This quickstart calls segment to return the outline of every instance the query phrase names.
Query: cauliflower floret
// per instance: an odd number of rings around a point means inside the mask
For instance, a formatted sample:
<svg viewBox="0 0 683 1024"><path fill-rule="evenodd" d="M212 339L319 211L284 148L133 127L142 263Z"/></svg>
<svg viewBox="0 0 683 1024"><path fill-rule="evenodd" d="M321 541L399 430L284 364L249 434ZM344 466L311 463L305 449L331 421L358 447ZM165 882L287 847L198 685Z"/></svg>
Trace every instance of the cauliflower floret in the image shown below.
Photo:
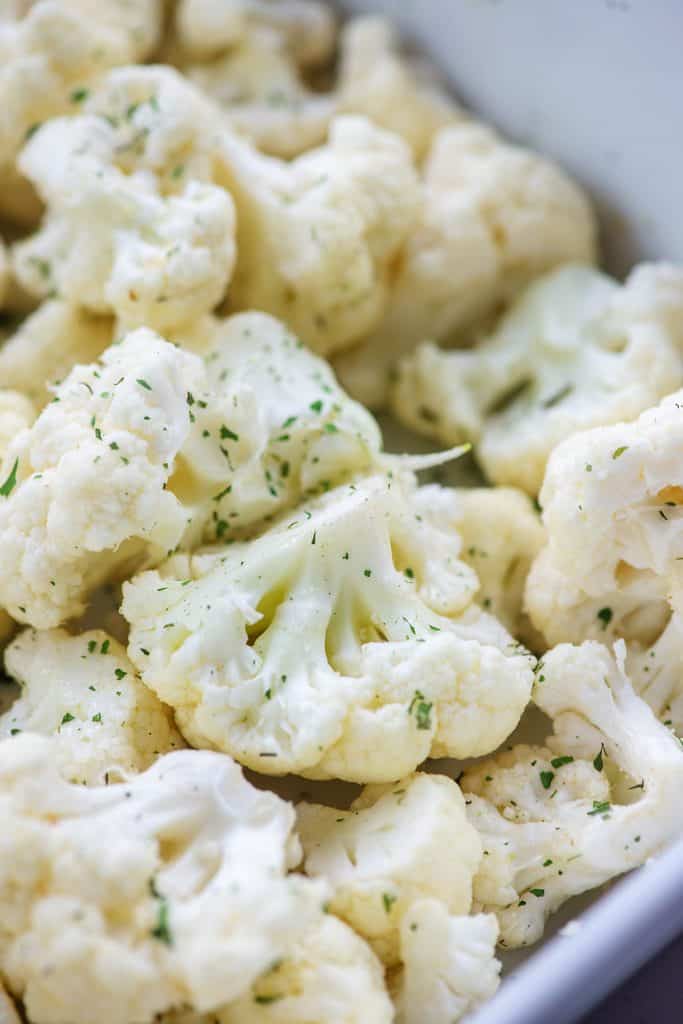
<svg viewBox="0 0 683 1024"><path fill-rule="evenodd" d="M679 455L683 444L683 391L678 391L644 413L634 422L596 428L570 437L551 452L540 497L548 541L534 562L527 581L526 606L534 625L543 632L549 644L592 637L605 640L617 635L649 645L663 631L668 615L667 598L675 587L677 559L683 558L683 469Z"/></svg>
<svg viewBox="0 0 683 1024"><path fill-rule="evenodd" d="M656 289L657 267L639 268L622 287L592 268L577 265L560 268L535 283L523 294L490 337L471 351L443 352L430 342L402 362L393 395L393 409L402 421L420 431L452 444L467 439L477 442L477 455L486 474L496 483L516 485L534 496L540 490L549 453L561 440L581 430L634 417L682 384L683 329L676 335L671 329L671 294ZM683 328L683 280L678 297ZM661 314L657 304L660 294L665 304Z"/></svg>
<svg viewBox="0 0 683 1024"><path fill-rule="evenodd" d="M29 1019L37 1024L147 1023L159 1013L185 1003L204 1013L239 997L320 919L325 886L286 872L298 858L293 809L275 795L252 788L231 759L210 752L182 751L165 755L143 774L121 784L90 788L64 782L56 768L55 740L26 733L0 743L0 809L3 825L0 841L0 970L10 990L24 1001Z"/></svg>
<svg viewBox="0 0 683 1024"><path fill-rule="evenodd" d="M546 918L571 896L582 893L644 862L682 831L683 821L677 810L683 777L683 754L679 740L655 718L649 707L636 695L624 671L625 644L620 640L616 646L616 661L604 645L589 641L576 648L564 643L546 654L539 669L534 694L535 703L553 720L554 732L542 748L519 747L482 763L466 773L460 783L467 796L468 817L481 836L485 852L474 886L475 901L484 909L497 913L503 945L518 946L532 943L541 936Z"/></svg>
<svg viewBox="0 0 683 1024"><path fill-rule="evenodd" d="M627 670L635 689L664 724L674 729L677 735L683 736L683 623L680 613L675 613L662 633L652 646L648 648L636 643L629 644L627 663Z"/></svg>
<svg viewBox="0 0 683 1024"><path fill-rule="evenodd" d="M125 0L53 0L19 4L0 13L0 172L3 213L13 215L18 204L19 219L31 218L36 207L25 199L25 186L12 170L16 154L36 125L55 115L77 110L86 98L91 84L109 67L145 59L156 43L161 29L162 7L160 0L147 0L143 3L131 3Z"/></svg>
<svg viewBox="0 0 683 1024"><path fill-rule="evenodd" d="M315 804L298 805L298 831L304 850L304 869L309 876L323 878L333 887L331 909L365 937L388 966L400 961L399 936L403 921L417 900L432 897L441 901L448 913L468 914L472 899L472 880L482 858L482 845L474 828L467 821L463 797L456 783L445 776L418 774L393 784L367 787L347 812Z"/></svg>
<svg viewBox="0 0 683 1024"><path fill-rule="evenodd" d="M397 1001L397 1024L453 1024L494 995L498 987L501 963L494 957L498 928L494 915L452 916L442 902L426 899L414 903L401 922L401 957L404 964Z"/></svg>
<svg viewBox="0 0 683 1024"><path fill-rule="evenodd" d="M35 419L36 415L35 409L31 401L24 395L17 391L2 388L0 392L0 465L4 459L13 440L19 432L31 426ZM0 371L0 378L5 379Z"/></svg>
<svg viewBox="0 0 683 1024"><path fill-rule="evenodd" d="M47 211L40 231L13 247L14 269L21 284L33 294L44 297L56 288L60 296L95 313L115 313L124 327L143 325L161 330L194 320L220 302L231 275L235 257L235 215L233 202L224 189L200 180L211 172L211 148L201 138L207 119L202 99L170 69L151 68L114 71L100 92L87 101L82 117L56 118L40 128L21 153L18 164L46 202Z"/></svg>
<svg viewBox="0 0 683 1024"><path fill-rule="evenodd" d="M370 414L344 394L327 364L308 350L278 321L262 313L243 313L214 323L201 351L212 393L211 406L213 422L206 422L212 437L220 439L220 447L198 434L184 446L185 461L195 473L216 481L204 532L207 540L222 540L239 535L258 522L314 493L340 483L345 478L379 463L382 440L378 426ZM228 449L235 472L226 488L218 486L227 471L224 450Z"/></svg>
<svg viewBox="0 0 683 1024"><path fill-rule="evenodd" d="M186 65L183 69L190 79L221 106L227 117L228 122L238 133L247 137L262 151L279 157L292 157L324 142L330 121L337 107L335 96L313 92L301 77L280 33L267 28L252 29L244 41L231 52L208 64Z"/></svg>
<svg viewBox="0 0 683 1024"><path fill-rule="evenodd" d="M311 0L240 0L180 0L175 22L181 45L195 57L206 59L218 56L223 51L247 42L252 32L264 27L277 31L286 43L287 50L302 67L319 64L332 55L335 43L336 27L334 15L330 7Z"/></svg>
<svg viewBox="0 0 683 1024"><path fill-rule="evenodd" d="M51 300L44 303L32 314L25 319L18 328L0 347L0 378L7 386L22 392L40 409L53 397L49 389L51 385L58 385L78 363L88 363L97 359L112 340L113 325L109 318L94 317L78 307L59 300Z"/></svg>
<svg viewBox="0 0 683 1024"><path fill-rule="evenodd" d="M437 81L432 67L402 57L393 24L381 17L368 16L351 19L341 32L341 58L338 87L339 110L364 115L381 127L401 135L410 146L418 162L424 158L437 132L446 125L464 118L464 114Z"/></svg>
<svg viewBox="0 0 683 1024"><path fill-rule="evenodd" d="M20 431L9 445L3 464L0 509L0 602L15 618L41 628L50 628L82 612L88 592L134 556L146 550L161 557L176 545L187 524L181 502L166 488L174 459L190 431L186 391L204 377L201 359L173 347L147 329L139 329L105 351L100 363L75 367L31 428Z"/></svg>
<svg viewBox="0 0 683 1024"><path fill-rule="evenodd" d="M159 755L185 745L173 725L169 712L143 684L127 657L123 646L102 630L93 630L74 637L57 629L43 632L24 630L6 649L4 659L6 673L21 685L21 695L0 718L0 739L26 731L56 736L55 757L63 775L71 781L91 785L120 780L147 769Z"/></svg>
<svg viewBox="0 0 683 1024"><path fill-rule="evenodd" d="M339 359L337 368L345 387L368 406L382 406L389 398L390 368L422 341L447 342L472 339L473 329L509 302L539 274L568 261L592 262L595 255L595 221L584 194L560 169L540 156L502 141L488 128L472 122L443 128L436 136L424 169L421 211L417 228L410 236L393 282L386 317L359 346Z"/></svg>
<svg viewBox="0 0 683 1024"><path fill-rule="evenodd" d="M532 674L529 657L495 620L474 609L457 620L476 588L476 577L459 559L459 537L413 509L407 484L395 477L368 477L300 507L257 539L170 564L158 572L146 572L124 585L123 614L131 625L129 655L147 684L175 709L178 726L192 744L225 750L250 767L270 774L295 773L365 782L384 782L411 773L428 755L465 757L492 750L513 730L527 702Z"/></svg>
<svg viewBox="0 0 683 1024"><path fill-rule="evenodd" d="M229 293L232 308L258 308L279 316L312 348L324 355L350 345L376 326L385 311L393 265L414 224L418 207L418 184L408 149L398 137L377 128L364 118L343 117L333 120L328 144L287 163L262 155L241 139L226 134L222 141L225 183L234 197L238 219L237 265Z"/></svg>

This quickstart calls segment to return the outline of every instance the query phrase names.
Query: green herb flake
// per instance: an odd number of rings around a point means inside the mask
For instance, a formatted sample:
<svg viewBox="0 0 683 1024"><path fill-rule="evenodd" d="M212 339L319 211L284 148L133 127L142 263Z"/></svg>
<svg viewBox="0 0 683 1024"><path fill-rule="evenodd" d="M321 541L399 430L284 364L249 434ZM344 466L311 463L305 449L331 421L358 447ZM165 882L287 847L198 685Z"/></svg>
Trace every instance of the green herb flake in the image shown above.
<svg viewBox="0 0 683 1024"><path fill-rule="evenodd" d="M63 716L60 724L63 725L75 720L75 716L68 712L66 712Z"/></svg>
<svg viewBox="0 0 683 1024"><path fill-rule="evenodd" d="M546 891L542 888L533 888L528 891L537 898L542 898Z"/></svg>
<svg viewBox="0 0 683 1024"><path fill-rule="evenodd" d="M592 809L586 813L590 816L599 815L607 815L611 809L611 803L608 801L595 801L594 799Z"/></svg>
<svg viewBox="0 0 683 1024"><path fill-rule="evenodd" d="M115 671L115 675L118 681L122 679L127 675L127 671L120 669L122 668L116 668Z"/></svg>
<svg viewBox="0 0 683 1024"><path fill-rule="evenodd" d="M382 895L382 900L385 912L390 913L393 905L396 901L397 897L389 893L384 892Z"/></svg>
<svg viewBox="0 0 683 1024"><path fill-rule="evenodd" d="M143 378L136 379L136 383L145 389L151 392L152 388L151 385Z"/></svg>
<svg viewBox="0 0 683 1024"><path fill-rule="evenodd" d="M102 721L102 716L100 712L97 712L96 714L92 716L92 721L96 723L101 723Z"/></svg>
<svg viewBox="0 0 683 1024"><path fill-rule="evenodd" d="M592 763L596 771L601 772L603 771L603 756L606 752L603 744L602 743L600 748Z"/></svg>
<svg viewBox="0 0 683 1024"><path fill-rule="evenodd" d="M73 90L70 95L70 101L77 104L81 103L85 101L89 95L89 89L82 87Z"/></svg>
<svg viewBox="0 0 683 1024"><path fill-rule="evenodd" d="M555 773L551 771L541 771L539 774L541 783L544 789L548 790L550 787L555 776Z"/></svg>
<svg viewBox="0 0 683 1024"><path fill-rule="evenodd" d="M225 424L222 424L220 430L220 436L222 440L228 439L234 441L239 441L239 435L234 432L228 428Z"/></svg>
<svg viewBox="0 0 683 1024"><path fill-rule="evenodd" d="M613 451L612 455L612 459L615 460L619 458L625 451L627 451L629 446L619 446Z"/></svg>
<svg viewBox="0 0 683 1024"><path fill-rule="evenodd" d="M8 497L16 486L17 480L18 458L16 458L10 472L4 483L0 487L0 494L4 497Z"/></svg>
<svg viewBox="0 0 683 1024"><path fill-rule="evenodd" d="M320 414L323 408L323 404L324 404L322 400L317 400L309 404L310 410L316 413Z"/></svg>
<svg viewBox="0 0 683 1024"><path fill-rule="evenodd" d="M606 630L611 621L613 617L613 610L609 607L604 607L598 611L597 618L601 621L603 630Z"/></svg>

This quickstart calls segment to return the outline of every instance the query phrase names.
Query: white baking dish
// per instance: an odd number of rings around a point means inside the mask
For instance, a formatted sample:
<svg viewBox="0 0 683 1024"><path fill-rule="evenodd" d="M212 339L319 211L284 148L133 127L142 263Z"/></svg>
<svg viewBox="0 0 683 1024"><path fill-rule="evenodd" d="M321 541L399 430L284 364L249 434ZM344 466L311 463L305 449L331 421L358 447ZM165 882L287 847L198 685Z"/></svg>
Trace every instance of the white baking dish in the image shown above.
<svg viewBox="0 0 683 1024"><path fill-rule="evenodd" d="M683 2L677 0L348 0L340 5L350 11L386 11L415 45L433 58L463 102L514 138L556 158L588 188L600 212L606 266L618 275L639 258L683 260L683 137L679 131L683 78L680 44L683 37ZM469 1020L476 1024L570 1024L683 930L683 842L597 898L572 901L547 931L560 930L524 959L518 954L505 956L505 978L497 997Z"/></svg>

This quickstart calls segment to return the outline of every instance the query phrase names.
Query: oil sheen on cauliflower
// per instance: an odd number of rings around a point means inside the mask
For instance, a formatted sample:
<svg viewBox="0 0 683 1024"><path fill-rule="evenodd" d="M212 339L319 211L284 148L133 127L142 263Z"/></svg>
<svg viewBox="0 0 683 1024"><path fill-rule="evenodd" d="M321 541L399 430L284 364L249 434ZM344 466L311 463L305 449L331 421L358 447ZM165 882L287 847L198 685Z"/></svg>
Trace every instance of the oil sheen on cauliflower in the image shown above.
<svg viewBox="0 0 683 1024"><path fill-rule="evenodd" d="M451 914L442 902L431 899L415 901L401 922L401 957L403 965L398 988L396 1024L454 1024L494 995L498 987L501 963L494 957L498 928L494 915L459 916Z"/></svg>
<svg viewBox="0 0 683 1024"><path fill-rule="evenodd" d="M226 191L204 180L211 172L210 146L204 153L202 134L209 131L201 98L169 68L131 69L113 72L100 91L85 103L82 116L52 119L35 133L22 152L18 164L48 207L39 232L14 246L14 266L18 279L27 290L42 298L56 289L63 298L98 314L115 313L124 327L143 325L160 331L193 320L212 309L223 297L235 261L235 216L233 203Z"/></svg>
<svg viewBox="0 0 683 1024"><path fill-rule="evenodd" d="M28 731L57 737L55 757L63 776L73 782L93 785L116 781L145 770L161 755L184 745L172 722L170 713L142 683L121 645L101 630L92 630L77 636L56 629L45 631L26 630L20 633L4 652L5 672L21 685L21 695L0 718L0 739Z"/></svg>
<svg viewBox="0 0 683 1024"><path fill-rule="evenodd" d="M358 347L338 358L336 366L342 382L353 396L374 408L388 403L392 367L421 342L471 342L477 330L539 275L567 261L592 262L595 257L595 220L585 195L559 168L538 155L505 142L480 123L464 122L443 128L435 137L424 167L421 188L421 206L415 230L411 232L392 283L386 314Z"/></svg>
<svg viewBox="0 0 683 1024"><path fill-rule="evenodd" d="M543 747L516 747L470 769L461 780L470 820L481 836L486 853L474 882L475 901L481 908L497 913L502 943L513 948L539 940L547 917L570 897L596 887L647 860L683 830L679 796L683 778L683 752L679 739L655 718L648 705L636 695L624 671L625 645L619 640L613 657L604 645L589 641L576 648L565 643L548 652L539 666L533 700L553 721L554 730Z"/></svg>
<svg viewBox="0 0 683 1024"><path fill-rule="evenodd" d="M33 425L15 435L4 456L0 494L0 602L17 620L47 629L81 613L89 591L132 557L146 550L162 556L176 545L187 524L181 503L165 486L171 474L173 461L190 430L186 391L204 373L200 359L174 347L144 328L107 349L99 363L75 367Z"/></svg>
<svg viewBox="0 0 683 1024"><path fill-rule="evenodd" d="M237 261L229 299L234 309L260 309L282 318L313 350L325 355L352 344L377 325L385 311L393 265L415 223L419 202L418 183L408 148L399 137L375 127L366 118L346 116L334 119L327 144L288 163L261 154L246 142L227 134L222 139L224 170L221 182L232 194L237 210Z"/></svg>
<svg viewBox="0 0 683 1024"><path fill-rule="evenodd" d="M292 808L273 794L253 789L230 758L210 752L180 751L161 757L148 771L124 783L91 788L69 784L58 775L54 741L31 733L0 742L0 894L3 910L0 932L0 970L11 991L22 999L34 1024L87 1024L104 1019L110 1024L146 1024L156 1015L185 1003L202 1014L237 999L291 950L320 917L326 889L319 883L286 872L299 858Z"/></svg>
<svg viewBox="0 0 683 1024"><path fill-rule="evenodd" d="M392 401L394 410L405 424L450 444L469 439L476 443L477 456L488 477L496 483L516 485L534 496L540 490L549 453L559 442L578 431L633 418L682 384L683 322L676 332L671 312L671 293L657 286L658 265L638 267L622 287L592 268L577 265L560 268L541 279L524 293L491 336L471 351L443 352L430 342L402 363ZM679 320L683 321L683 273L679 290ZM661 265L665 280L671 276L668 266Z"/></svg>
<svg viewBox="0 0 683 1024"><path fill-rule="evenodd" d="M122 612L131 625L129 655L147 684L175 709L180 730L193 745L216 747L264 773L292 772L364 782L386 782L407 775L429 755L463 757L491 751L513 730L528 699L532 677L531 660L496 620L474 608L462 615L477 587L475 574L459 560L460 539L413 507L409 485L396 478L371 477L337 489L309 504L303 504L257 539L168 564L158 572L144 573L125 585Z"/></svg>
<svg viewBox="0 0 683 1024"><path fill-rule="evenodd" d="M399 963L402 922L417 900L433 898L442 902L447 913L468 914L472 899L472 880L482 858L482 844L474 828L467 821L463 797L456 782L445 776L418 774L388 785L366 787L347 812L310 803L298 805L298 831L304 850L304 869L309 876L323 878L333 887L331 909L368 940L386 965Z"/></svg>
<svg viewBox="0 0 683 1024"><path fill-rule="evenodd" d="M648 646L661 633L669 613L666 597L673 596L674 605L681 608L678 562L683 556L683 472L680 455L683 438L683 391L678 391L632 422L597 428L574 435L555 448L550 458L540 498L548 541L533 564L527 581L526 604L532 620L550 644L566 640L577 642L589 636L601 640L620 635Z"/></svg>

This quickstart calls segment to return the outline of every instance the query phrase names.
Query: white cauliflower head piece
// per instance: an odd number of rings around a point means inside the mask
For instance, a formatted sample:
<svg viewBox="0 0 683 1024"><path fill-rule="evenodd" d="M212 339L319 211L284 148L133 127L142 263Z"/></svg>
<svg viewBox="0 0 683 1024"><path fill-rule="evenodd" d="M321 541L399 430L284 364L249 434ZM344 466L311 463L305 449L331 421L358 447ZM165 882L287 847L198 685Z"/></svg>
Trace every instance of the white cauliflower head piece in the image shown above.
<svg viewBox="0 0 683 1024"><path fill-rule="evenodd" d="M466 818L464 800L457 784L445 776L418 774L392 784L367 787L347 811L313 804L298 805L298 833L304 849L304 869L309 876L324 878L332 887L331 909L368 940L387 965L399 962L401 923L417 900L432 898L442 902L448 913L468 914L472 899L472 880L482 857L481 840Z"/></svg>
<svg viewBox="0 0 683 1024"><path fill-rule="evenodd" d="M14 439L22 430L29 428L36 418L35 408L32 402L20 391L2 388L0 392L0 465Z"/></svg>
<svg viewBox="0 0 683 1024"><path fill-rule="evenodd" d="M677 735L683 736L683 623L680 613L674 613L666 627L653 645L649 647L633 642L628 645L627 670L636 690L652 709L660 721L674 730Z"/></svg>
<svg viewBox="0 0 683 1024"><path fill-rule="evenodd" d="M56 737L55 758L64 777L71 781L91 785L117 781L145 770L158 756L185 746L173 724L170 712L142 683L120 643L101 630L92 630L74 637L60 629L44 631L23 630L4 652L5 673L21 685L21 695L0 718L0 739L28 731Z"/></svg>
<svg viewBox="0 0 683 1024"><path fill-rule="evenodd" d="M435 138L423 171L421 209L416 230L411 234L393 282L386 316L356 349L339 357L337 368L344 386L367 405L380 406L389 400L391 368L420 342L470 341L475 332L540 274L569 261L592 262L595 257L595 220L585 195L558 167L538 155L505 142L483 125L466 122L443 128Z"/></svg>
<svg viewBox="0 0 683 1024"><path fill-rule="evenodd" d="M334 119L327 144L288 163L264 156L240 139L225 134L222 145L224 168L223 182L234 198L238 220L237 264L230 291L232 309L261 309L283 319L311 348L325 355L354 343L379 323L388 301L392 266L415 223L419 199L417 179L409 151L401 139L372 125L364 118L347 116Z"/></svg>
<svg viewBox="0 0 683 1024"><path fill-rule="evenodd" d="M195 745L217 747L259 771L275 774L291 772L365 782L386 781L407 775L428 756L467 756L493 750L514 728L528 699L532 675L530 660L496 621L475 609L457 619L476 590L476 576L459 560L460 539L413 508L407 483L376 476L334 490L309 505L303 504L258 538L174 563L125 583L122 611L131 626L129 654L147 684L176 710L176 719L184 735Z"/></svg>
<svg viewBox="0 0 683 1024"><path fill-rule="evenodd" d="M15 618L41 628L50 628L82 612L88 592L132 557L146 551L162 557L177 544L187 525L182 503L165 486L173 470L173 462L190 429L186 393L194 380L203 381L201 360L170 345L147 329L140 329L106 350L100 363L75 367L31 428L18 432L5 453L0 491L0 602Z"/></svg>
<svg viewBox="0 0 683 1024"><path fill-rule="evenodd" d="M569 897L587 891L644 862L682 831L683 819L677 810L683 775L683 753L680 742L635 693L624 671L625 646L619 641L614 659L604 645L588 641L577 648L563 643L546 654L538 670L534 701L553 721L554 731L543 747L518 747L477 765L461 779L470 820L479 833L486 852L474 882L475 905L496 913L504 945L517 946L534 942L541 936L546 918Z"/></svg>
<svg viewBox="0 0 683 1024"><path fill-rule="evenodd" d="M443 902L425 898L413 904L401 923L401 957L403 964L397 998L397 1024L454 1024L493 996L498 988L501 963L494 957L498 927L494 915L461 916L450 914Z"/></svg>
<svg viewBox="0 0 683 1024"><path fill-rule="evenodd" d="M392 400L394 411L407 425L449 443L472 439L482 468L494 483L516 485L534 496L540 490L549 454L558 443L577 431L634 418L680 385L683 378L683 330L672 331L671 293L657 288L658 265L636 270L622 287L589 266L571 265L549 273L524 292L490 337L469 351L444 352L429 342L401 364ZM683 319L683 274L679 296L679 317ZM666 281L669 268L660 268Z"/></svg>
<svg viewBox="0 0 683 1024"><path fill-rule="evenodd" d="M56 768L55 741L28 733L0 743L0 805L4 825L0 839L0 895L3 911L0 933L0 969L12 992L23 999L30 1019L38 1024L87 1024L105 1018L113 1024L144 1021L184 1003L203 1013L238 998L280 958L286 956L300 936L319 918L326 889L320 884L286 872L299 858L292 808L273 794L253 789L230 759L210 752L180 751L161 757L148 771L124 783L90 788L66 783Z"/></svg>
<svg viewBox="0 0 683 1024"><path fill-rule="evenodd" d="M683 391L677 391L632 422L600 427L571 436L557 447L550 457L540 498L548 542L535 560L527 581L526 605L534 624L550 643L619 636L649 644L662 632L668 613L667 597L674 593L679 558L683 558L683 475L679 455L683 441Z"/></svg>

